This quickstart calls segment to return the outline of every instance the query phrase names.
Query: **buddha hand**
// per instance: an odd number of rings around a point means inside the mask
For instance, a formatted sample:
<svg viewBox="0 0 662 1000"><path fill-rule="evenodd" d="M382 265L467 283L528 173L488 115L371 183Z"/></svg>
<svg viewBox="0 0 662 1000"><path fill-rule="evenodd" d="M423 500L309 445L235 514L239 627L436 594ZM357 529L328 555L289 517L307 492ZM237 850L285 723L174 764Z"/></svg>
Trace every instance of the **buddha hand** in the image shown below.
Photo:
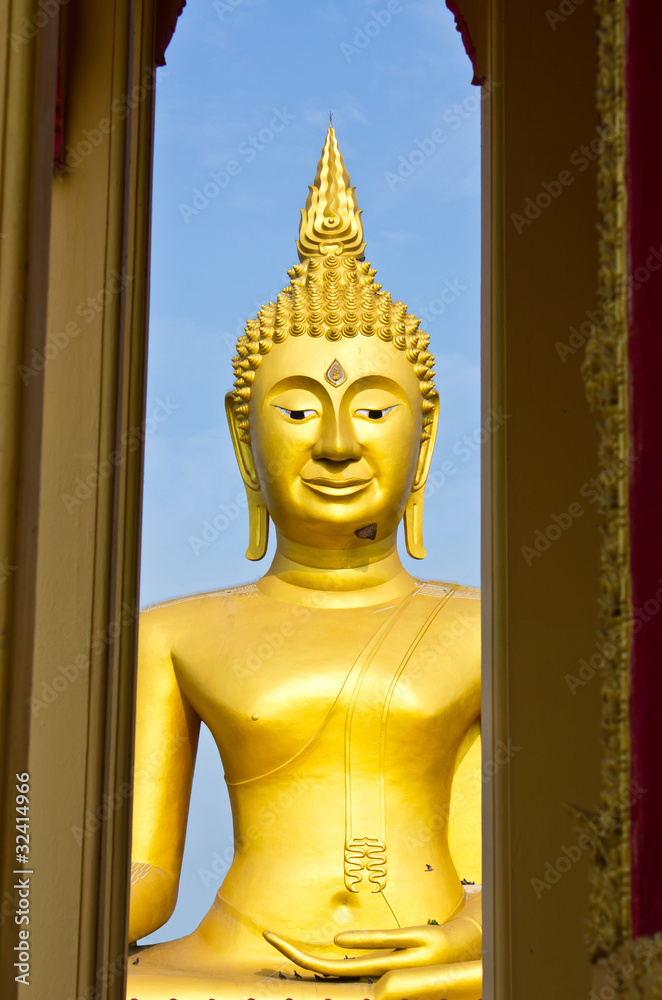
<svg viewBox="0 0 662 1000"><path fill-rule="evenodd" d="M298 966L323 975L346 977L386 977L379 993L382 1000L388 1000L396 994L391 992L391 986L398 992L404 982L409 982L413 970L419 970L421 997L425 995L425 983L433 976L437 988L437 979L446 980L449 986L455 984L461 990L465 985L470 992L455 992L449 995L467 999L480 996L480 959L482 939L481 927L476 917L480 918L480 897L477 893L458 914L442 925L430 924L413 927L378 930L360 930L341 932L335 936L334 943L342 949L394 949L386 953L376 950L364 956L340 959L322 957L304 951L284 937L269 931L264 932L265 939ZM419 995L412 981L409 996Z"/></svg>

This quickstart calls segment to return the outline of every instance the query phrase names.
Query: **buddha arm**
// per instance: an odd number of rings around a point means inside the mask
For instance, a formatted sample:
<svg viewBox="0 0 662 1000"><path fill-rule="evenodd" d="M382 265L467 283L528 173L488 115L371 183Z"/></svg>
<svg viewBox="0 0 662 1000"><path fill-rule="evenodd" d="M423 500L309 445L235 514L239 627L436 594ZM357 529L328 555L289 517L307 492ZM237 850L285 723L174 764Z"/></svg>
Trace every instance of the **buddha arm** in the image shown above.
<svg viewBox="0 0 662 1000"><path fill-rule="evenodd" d="M139 638L134 777L133 787L132 864L129 927L129 941L136 941L162 925L171 915L176 902L200 720L185 698L178 684L169 647L164 634L162 609L154 609L141 615Z"/></svg>

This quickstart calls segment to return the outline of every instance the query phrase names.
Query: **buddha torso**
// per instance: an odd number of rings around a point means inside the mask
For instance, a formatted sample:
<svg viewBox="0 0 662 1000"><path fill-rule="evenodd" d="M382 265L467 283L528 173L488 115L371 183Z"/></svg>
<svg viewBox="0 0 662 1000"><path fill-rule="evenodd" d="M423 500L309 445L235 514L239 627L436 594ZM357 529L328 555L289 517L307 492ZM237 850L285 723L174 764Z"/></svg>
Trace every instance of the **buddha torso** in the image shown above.
<svg viewBox="0 0 662 1000"><path fill-rule="evenodd" d="M145 614L145 627L157 631L169 650L177 684L192 711L208 726L218 747L230 793L235 834L236 856L203 927L219 962L237 953L236 914L250 922L240 935L243 955L273 959L274 951L261 937L260 928L274 930L316 947L329 947L338 930L418 925L432 919L442 924L465 898L458 874L449 853L447 832L451 788L459 747L479 713L479 604L476 591L424 583L409 598L367 608L318 609L274 601L254 585L157 606ZM347 841L369 839L369 843L348 853Z"/></svg>

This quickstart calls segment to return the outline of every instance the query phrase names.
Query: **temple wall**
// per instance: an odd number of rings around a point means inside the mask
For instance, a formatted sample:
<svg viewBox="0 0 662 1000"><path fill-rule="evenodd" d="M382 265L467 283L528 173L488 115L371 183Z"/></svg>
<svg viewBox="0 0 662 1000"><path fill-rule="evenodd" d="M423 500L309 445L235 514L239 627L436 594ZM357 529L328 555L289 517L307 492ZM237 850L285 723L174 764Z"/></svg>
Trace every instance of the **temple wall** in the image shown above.
<svg viewBox="0 0 662 1000"><path fill-rule="evenodd" d="M570 347L571 329L580 329L597 303L597 157L586 161L579 150L596 136L595 92L597 40L593 10L586 4L554 30L546 15L549 4L533 0L519 4L492 3L488 75L492 94L484 127L485 240L484 381L485 406L509 414L484 456L484 579L492 593L485 605L485 715L493 727L483 753L499 739L518 748L507 767L498 770L486 797L484 842L487 893L492 897L486 939L494 976L494 992L486 985L485 998L589 996L591 970L584 942L589 851L578 846L579 834L568 804L593 809L599 800L600 724L600 677L569 687L567 675L578 676L581 662L595 653L599 571L598 510L590 495L590 480L598 474L596 421L589 409L581 372L583 350Z"/></svg>
<svg viewBox="0 0 662 1000"><path fill-rule="evenodd" d="M8 499L16 482L15 501L2 510L8 537L14 540L7 565L21 568L4 579L3 715L9 720L3 752L3 996L79 997L102 985L107 996L122 997L130 820L130 771L141 476L154 85L153 4L75 0L66 6L11 2L2 5L12 29L7 47L12 91L3 107L14 140L23 135L33 143L17 165L34 185L22 219L8 216L21 190L21 172L4 176L3 229L9 232L2 277L18 237L32 240L15 267L36 268L39 287L12 288L2 305L14 307L24 293L36 314L21 318L25 328L3 326L2 337L16 332L19 341L3 369L13 435L19 454L2 468ZM16 772L30 772L30 986L14 982L17 934L11 911ZM62 126L60 169L54 176L52 165L57 82L56 65L59 17ZM24 117L13 120L23 103ZM35 90L44 107L35 107Z"/></svg>

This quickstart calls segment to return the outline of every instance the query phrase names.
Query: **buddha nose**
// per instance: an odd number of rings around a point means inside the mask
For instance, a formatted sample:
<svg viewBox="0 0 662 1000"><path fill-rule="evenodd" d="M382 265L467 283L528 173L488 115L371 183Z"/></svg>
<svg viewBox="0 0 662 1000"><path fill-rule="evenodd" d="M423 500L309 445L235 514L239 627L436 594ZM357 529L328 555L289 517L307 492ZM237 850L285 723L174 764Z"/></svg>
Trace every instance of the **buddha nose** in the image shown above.
<svg viewBox="0 0 662 1000"><path fill-rule="evenodd" d="M312 458L317 460L324 459L337 462L355 460L361 459L361 448L354 432L350 416L342 416L335 413L323 421L322 432L312 449Z"/></svg>

